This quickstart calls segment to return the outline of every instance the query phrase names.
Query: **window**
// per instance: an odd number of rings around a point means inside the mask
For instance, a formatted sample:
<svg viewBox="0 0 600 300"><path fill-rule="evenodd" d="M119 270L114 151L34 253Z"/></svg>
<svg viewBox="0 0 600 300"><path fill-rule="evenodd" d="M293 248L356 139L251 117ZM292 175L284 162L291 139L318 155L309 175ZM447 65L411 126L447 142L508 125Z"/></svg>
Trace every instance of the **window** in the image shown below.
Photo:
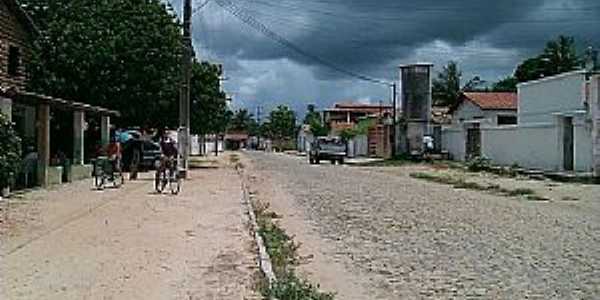
<svg viewBox="0 0 600 300"><path fill-rule="evenodd" d="M516 125L517 123L517 116L512 115L498 115L497 119L498 123L498 125Z"/></svg>
<svg viewBox="0 0 600 300"><path fill-rule="evenodd" d="M8 65L8 74L12 76L17 76L19 72L20 64L20 49L17 47L12 46L9 48Z"/></svg>

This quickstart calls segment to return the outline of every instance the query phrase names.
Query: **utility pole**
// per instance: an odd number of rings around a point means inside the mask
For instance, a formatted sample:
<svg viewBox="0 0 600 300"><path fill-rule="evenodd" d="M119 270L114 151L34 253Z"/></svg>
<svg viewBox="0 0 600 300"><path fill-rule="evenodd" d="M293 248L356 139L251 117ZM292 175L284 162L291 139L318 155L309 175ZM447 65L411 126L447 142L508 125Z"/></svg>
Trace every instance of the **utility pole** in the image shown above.
<svg viewBox="0 0 600 300"><path fill-rule="evenodd" d="M191 25L192 5L191 0L184 0L183 15L183 36L182 45L183 49L182 62L182 78L180 90L179 117L179 133L178 137L179 141L179 150L182 160L183 177L187 178L189 152L190 150L190 85L191 73L192 55L193 51L191 37Z"/></svg>
<svg viewBox="0 0 600 300"><path fill-rule="evenodd" d="M258 129L257 142L257 149L255 150L259 150L260 149L260 145L261 127L260 129L261 123L261 106L257 106L256 111L256 116Z"/></svg>
<svg viewBox="0 0 600 300"><path fill-rule="evenodd" d="M392 152L392 158L395 158L396 156L397 133L396 129L397 123L397 83L394 81L392 84L392 110L393 108L392 115L392 149L391 154Z"/></svg>

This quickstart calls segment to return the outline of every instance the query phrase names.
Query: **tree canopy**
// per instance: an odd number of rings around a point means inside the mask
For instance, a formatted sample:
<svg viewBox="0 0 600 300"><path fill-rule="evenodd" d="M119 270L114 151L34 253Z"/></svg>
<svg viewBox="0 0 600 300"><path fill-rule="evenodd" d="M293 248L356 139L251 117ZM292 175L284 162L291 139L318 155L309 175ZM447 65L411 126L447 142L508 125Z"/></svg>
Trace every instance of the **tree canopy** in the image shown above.
<svg viewBox="0 0 600 300"><path fill-rule="evenodd" d="M462 73L458 65L455 61L450 61L447 65L443 67L442 71L438 74L437 78L433 80L432 92L435 105L455 107L459 104L460 96L461 92L470 90L474 90L477 86L483 82L480 78L476 76L468 81L465 85L461 87Z"/></svg>
<svg viewBox="0 0 600 300"><path fill-rule="evenodd" d="M324 136L328 135L329 131L328 125L324 123L320 113L316 109L315 105L311 104L307 106L307 112L304 119L304 124L310 125L310 131L316 136Z"/></svg>
<svg viewBox="0 0 600 300"><path fill-rule="evenodd" d="M269 117L269 121L265 125L268 130L267 136L277 140L284 140L293 138L296 134L296 119L295 112L291 110L286 105L279 105L275 110L271 111Z"/></svg>
<svg viewBox="0 0 600 300"><path fill-rule="evenodd" d="M221 133L225 131L231 118L231 113L227 106L226 96L221 90L219 76L221 75L219 66L205 62L194 62L192 66L192 75L190 83L191 114L190 118L191 132L199 134L208 134Z"/></svg>
<svg viewBox="0 0 600 300"><path fill-rule="evenodd" d="M526 60L518 66L515 72L514 77L520 82L535 80L545 77L554 75L574 70L581 66L581 60L577 53L575 43L575 38L561 35L555 40L549 41L546 45L541 54L532 58Z"/></svg>
<svg viewBox="0 0 600 300"><path fill-rule="evenodd" d="M121 111L123 125L177 125L178 92L181 75L180 69L181 57L181 28L173 11L159 0L135 1L105 0L20 0L42 31L36 42L37 46L33 54L31 70L31 89L50 95L102 106Z"/></svg>

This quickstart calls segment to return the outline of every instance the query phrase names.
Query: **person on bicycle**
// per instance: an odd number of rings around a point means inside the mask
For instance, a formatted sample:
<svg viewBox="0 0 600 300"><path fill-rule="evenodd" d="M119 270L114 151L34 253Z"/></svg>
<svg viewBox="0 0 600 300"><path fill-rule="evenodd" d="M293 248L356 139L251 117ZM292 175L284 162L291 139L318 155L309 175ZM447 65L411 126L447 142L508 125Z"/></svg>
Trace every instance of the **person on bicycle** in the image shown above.
<svg viewBox="0 0 600 300"><path fill-rule="evenodd" d="M162 157L161 158L161 164L162 168L169 168L171 169L175 167L175 164L178 153L178 150L174 140L170 138L166 132L165 132L161 138L160 142L161 152Z"/></svg>
<svg viewBox="0 0 600 300"><path fill-rule="evenodd" d="M106 150L106 155L112 166L112 175L110 176L114 175L114 172L120 170L121 152L121 146L117 137L117 135L113 135L112 137L111 135L110 143L107 145Z"/></svg>

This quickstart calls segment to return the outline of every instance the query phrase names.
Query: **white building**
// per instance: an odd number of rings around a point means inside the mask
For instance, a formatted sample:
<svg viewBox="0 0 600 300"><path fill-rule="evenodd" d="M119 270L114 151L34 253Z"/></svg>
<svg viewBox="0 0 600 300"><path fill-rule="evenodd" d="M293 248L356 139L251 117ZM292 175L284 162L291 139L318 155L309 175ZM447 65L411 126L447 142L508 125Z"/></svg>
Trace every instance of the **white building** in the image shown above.
<svg viewBox="0 0 600 300"><path fill-rule="evenodd" d="M600 172L600 74L583 71L574 71L518 85L518 121L516 125L507 125L478 123L482 125L466 128L481 146L479 150L481 155L490 159L496 165L511 165L516 164L523 167L548 171ZM459 139L461 132L450 130L445 130L446 148L451 152L460 153L468 147L468 138Z"/></svg>

